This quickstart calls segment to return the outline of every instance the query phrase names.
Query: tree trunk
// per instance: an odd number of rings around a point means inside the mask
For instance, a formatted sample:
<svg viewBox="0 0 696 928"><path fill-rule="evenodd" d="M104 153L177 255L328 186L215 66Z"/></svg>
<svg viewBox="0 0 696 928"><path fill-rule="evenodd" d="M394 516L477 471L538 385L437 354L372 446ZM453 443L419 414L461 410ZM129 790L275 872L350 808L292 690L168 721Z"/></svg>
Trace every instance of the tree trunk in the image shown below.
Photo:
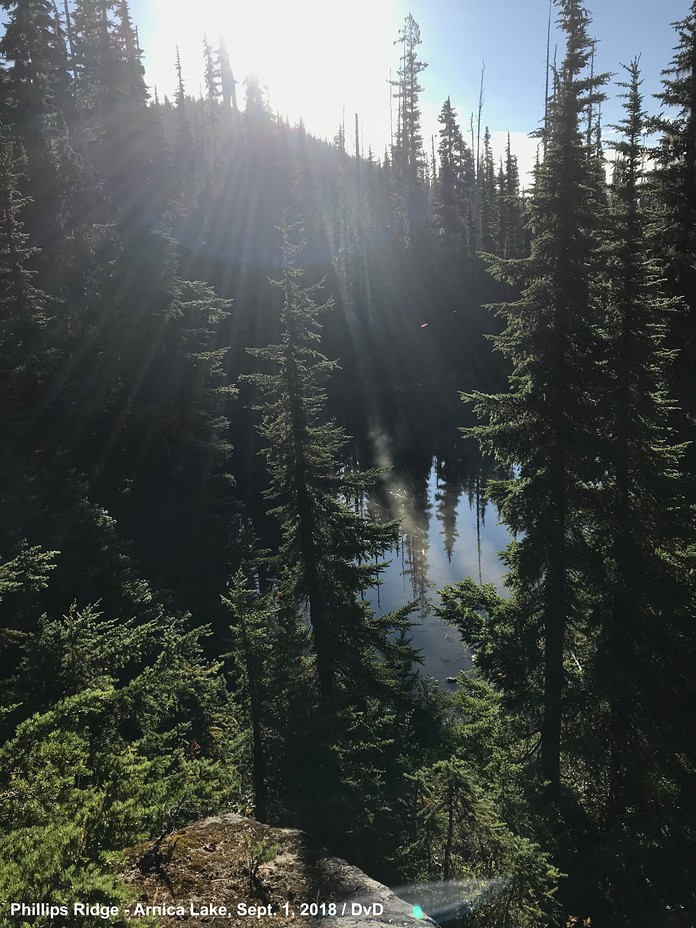
<svg viewBox="0 0 696 928"><path fill-rule="evenodd" d="M448 819L446 843L444 852L443 873L443 880L448 881L452 879L452 854L453 840L454 818L454 784L450 782L448 789Z"/></svg>
<svg viewBox="0 0 696 928"><path fill-rule="evenodd" d="M544 779L548 781L551 796L555 798L560 790L560 760L564 680L564 662L565 636L569 610L569 599L567 585L566 540L567 503L565 454L561 445L552 451L549 467L553 521L550 531L546 605L544 616L544 698L541 731L541 772ZM562 391L563 376L559 378L559 399L554 412L563 417ZM563 346L559 354L563 358Z"/></svg>
<svg viewBox="0 0 696 928"><path fill-rule="evenodd" d="M252 650L242 609L239 613L245 664L249 688L250 715L252 731L252 777L254 793L254 806L255 816L258 821L267 822L266 768L263 747L261 716L261 704L258 688L260 674Z"/></svg>

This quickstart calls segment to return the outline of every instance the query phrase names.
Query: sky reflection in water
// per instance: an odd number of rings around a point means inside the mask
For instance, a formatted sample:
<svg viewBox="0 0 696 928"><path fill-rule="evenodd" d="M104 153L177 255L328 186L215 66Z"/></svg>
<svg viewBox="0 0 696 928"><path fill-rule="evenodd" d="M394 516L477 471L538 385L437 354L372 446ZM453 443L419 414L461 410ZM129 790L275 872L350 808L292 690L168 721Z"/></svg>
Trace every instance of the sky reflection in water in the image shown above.
<svg viewBox="0 0 696 928"><path fill-rule="evenodd" d="M379 518L391 517L400 520L402 527L402 543L391 554L391 562L382 575L382 584L379 590L370 592L370 600L379 612L389 612L414 599L419 600L419 608L414 614L413 643L422 653L424 660L422 672L435 678L441 683L471 665L470 657L462 645L457 630L441 623L432 612L432 605L438 601L438 590L448 583L454 583L469 576L484 583L494 583L501 591L504 568L499 555L510 539L506 526L499 523L496 507L481 502L481 491L486 479L478 470L455 478L434 456L426 480L410 477L388 458L386 443L375 440L375 456L378 466L385 468L382 487L369 499L368 508Z"/></svg>

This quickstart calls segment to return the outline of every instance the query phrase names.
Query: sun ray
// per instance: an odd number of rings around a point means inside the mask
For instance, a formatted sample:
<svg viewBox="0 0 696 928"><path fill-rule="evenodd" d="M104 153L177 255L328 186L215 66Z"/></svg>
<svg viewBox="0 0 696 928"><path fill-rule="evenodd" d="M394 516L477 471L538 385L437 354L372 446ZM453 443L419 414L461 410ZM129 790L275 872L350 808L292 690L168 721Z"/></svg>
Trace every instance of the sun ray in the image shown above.
<svg viewBox="0 0 696 928"><path fill-rule="evenodd" d="M161 88L173 88L173 59L176 45L180 49L188 93L196 95L202 85L202 41L204 33L215 46L221 37L226 43L235 76L241 86L246 74L257 73L268 90L270 108L296 122L301 116L310 131L319 136L333 137L344 111L351 117L358 111L367 138L373 138L388 122L388 94L385 90L385 62L391 59L393 36L398 25L397 0L354 0L349 4L330 3L325 0L296 0L292 5L282 0L267 0L256 5L234 5L216 0L157 0L155 22L168 24L159 32L157 46L146 62L149 80Z"/></svg>

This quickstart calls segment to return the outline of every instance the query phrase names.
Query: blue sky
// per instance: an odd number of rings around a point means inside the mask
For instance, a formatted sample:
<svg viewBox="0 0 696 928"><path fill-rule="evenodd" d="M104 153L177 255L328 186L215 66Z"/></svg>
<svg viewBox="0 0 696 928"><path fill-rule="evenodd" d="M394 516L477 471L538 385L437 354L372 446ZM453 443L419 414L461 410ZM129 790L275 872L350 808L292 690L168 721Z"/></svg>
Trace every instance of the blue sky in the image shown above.
<svg viewBox="0 0 696 928"><path fill-rule="evenodd" d="M465 127L477 103L481 66L485 60L484 122L489 124L499 151L506 131L513 133L513 145L525 167L533 158L534 144L525 136L537 126L542 113L548 0L349 0L258 0L253 8L227 0L132 0L134 20L138 23L150 82L158 85L160 95L172 92L174 81L174 47L180 44L189 93L197 93L201 80L201 38L205 30L213 41L223 32L239 79L252 67L266 79L271 107L297 121L301 114L309 129L321 136L333 136L346 108L346 124L352 127L354 110L359 112L365 139L380 153L389 139L389 69L398 67L398 50L392 44L407 12L412 13L422 29L421 58L430 64L422 76L424 136L437 132L436 114L449 94ZM659 89L660 72L669 62L676 39L671 23L687 14L689 0L598 0L590 6L593 18L592 35L599 39L598 69L619 72L619 64L640 53L646 95ZM610 98L604 109L607 124L620 115L614 86L609 87ZM557 40L561 59L562 43L554 26L551 49Z"/></svg>
<svg viewBox="0 0 696 928"><path fill-rule="evenodd" d="M548 0L490 0L479 4L462 0L411 0L398 3L404 15L410 10L421 26L423 58L431 63L425 74L428 94L440 99L449 93L475 107L482 60L486 62L486 112L496 127L516 131L528 131L543 109L544 70L548 13ZM598 0L591 8L593 22L590 34L599 39L598 62L600 70L617 71L621 62L628 63L633 56L640 53L646 89L658 89L660 71L669 62L676 35L670 23L687 14L688 0L662 0L661 4L646 0ZM551 42L558 41L560 59L563 42L554 25Z"/></svg>

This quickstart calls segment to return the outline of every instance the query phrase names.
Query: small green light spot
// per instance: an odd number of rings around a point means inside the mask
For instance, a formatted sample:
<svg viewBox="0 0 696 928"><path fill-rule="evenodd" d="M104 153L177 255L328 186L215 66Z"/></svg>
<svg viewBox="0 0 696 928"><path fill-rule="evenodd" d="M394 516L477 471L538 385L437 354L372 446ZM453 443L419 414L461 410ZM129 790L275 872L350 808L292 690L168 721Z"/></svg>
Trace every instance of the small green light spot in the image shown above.
<svg viewBox="0 0 696 928"><path fill-rule="evenodd" d="M424 913L422 909L419 905L414 905L412 911L413 916L417 919L420 919L424 917Z"/></svg>

